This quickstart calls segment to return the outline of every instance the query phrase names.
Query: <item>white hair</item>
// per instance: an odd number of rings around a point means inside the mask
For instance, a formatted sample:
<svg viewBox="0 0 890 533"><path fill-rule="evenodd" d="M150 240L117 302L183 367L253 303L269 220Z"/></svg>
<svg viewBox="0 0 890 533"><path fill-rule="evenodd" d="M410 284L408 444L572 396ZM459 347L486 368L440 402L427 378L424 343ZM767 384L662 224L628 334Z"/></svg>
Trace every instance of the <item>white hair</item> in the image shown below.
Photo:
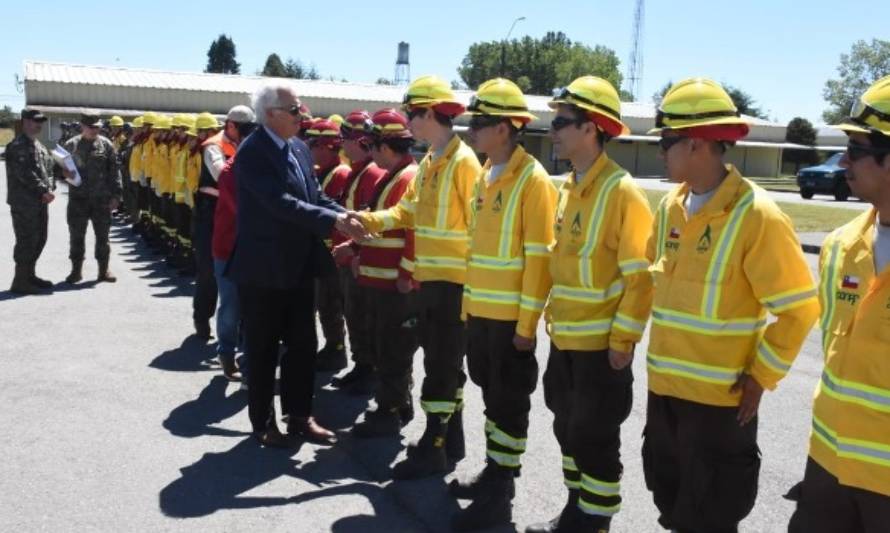
<svg viewBox="0 0 890 533"><path fill-rule="evenodd" d="M252 106L256 114L256 119L259 124L265 124L267 119L267 111L281 105L281 93L290 93L297 97L296 91L290 84L280 81L264 82L254 93L252 99Z"/></svg>

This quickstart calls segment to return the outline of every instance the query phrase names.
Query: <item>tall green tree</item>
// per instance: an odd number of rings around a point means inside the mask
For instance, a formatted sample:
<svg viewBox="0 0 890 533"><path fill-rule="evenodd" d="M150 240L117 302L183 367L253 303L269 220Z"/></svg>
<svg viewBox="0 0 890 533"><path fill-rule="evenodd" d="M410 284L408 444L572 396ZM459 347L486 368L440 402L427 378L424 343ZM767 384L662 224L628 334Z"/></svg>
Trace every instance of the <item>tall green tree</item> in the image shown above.
<svg viewBox="0 0 890 533"><path fill-rule="evenodd" d="M264 76L275 77L288 77L288 73L286 68L280 57L277 53L273 53L268 56L264 66L260 74Z"/></svg>
<svg viewBox="0 0 890 533"><path fill-rule="evenodd" d="M872 83L885 76L890 74L890 41L875 39L869 43L863 40L855 41L849 54L841 54L840 63L837 68L838 78L826 81L823 91L823 96L830 107L824 111L822 116L826 123L831 124L837 123L847 117L854 102Z"/></svg>
<svg viewBox="0 0 890 533"><path fill-rule="evenodd" d="M221 34L216 40L212 42L207 53L208 60L205 72L211 73L240 74L240 65L236 60L236 49L234 41L225 34Z"/></svg>
<svg viewBox="0 0 890 533"><path fill-rule="evenodd" d="M543 38L537 39L528 36L508 41L494 41L478 42L471 45L461 63L458 72L464 84L471 89L475 89L486 80L501 76L513 80L525 93L550 95L554 89L567 85L580 75L593 74L608 80L616 87L621 87L622 77L619 68L620 61L614 51L601 45L591 47L581 43L573 42L562 32L548 32Z"/></svg>
<svg viewBox="0 0 890 533"><path fill-rule="evenodd" d="M795 117L787 124L785 140L790 143L794 143L809 146L815 146L817 138L817 132L812 123L807 119L800 117ZM783 151L783 160L795 164L795 173L799 169L801 165L811 165L818 162L818 155L815 150L787 149Z"/></svg>
<svg viewBox="0 0 890 533"><path fill-rule="evenodd" d="M9 105L4 105L0 110L0 128L8 128L12 127L15 121L18 117L16 113L12 109Z"/></svg>

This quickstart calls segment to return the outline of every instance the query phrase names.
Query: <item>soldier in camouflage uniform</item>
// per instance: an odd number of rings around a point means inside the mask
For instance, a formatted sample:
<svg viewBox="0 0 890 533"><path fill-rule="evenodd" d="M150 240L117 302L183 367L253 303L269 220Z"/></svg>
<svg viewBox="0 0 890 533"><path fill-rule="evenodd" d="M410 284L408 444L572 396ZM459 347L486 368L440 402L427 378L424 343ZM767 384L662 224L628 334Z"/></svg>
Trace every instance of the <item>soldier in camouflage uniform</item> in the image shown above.
<svg viewBox="0 0 890 533"><path fill-rule="evenodd" d="M5 154L8 185L7 202L10 206L15 240L14 252L15 276L9 291L21 294L33 294L44 288L51 288L53 283L36 277L35 265L46 243L48 222L48 204L53 201L55 185L52 175L52 159L48 151L37 138L47 118L39 111L25 108L22 112L22 133L7 145Z"/></svg>
<svg viewBox="0 0 890 533"><path fill-rule="evenodd" d="M85 254L85 235L88 222L92 223L95 236L95 256L99 266L97 281L115 282L116 278L108 269L110 252L109 237L111 214L120 204L122 193L122 184L117 155L112 143L108 138L98 135L101 122L97 114L84 114L81 119L81 133L65 143L64 148L72 154L82 181L81 186L69 188L69 200L67 214L70 236L70 257L72 264L72 271L66 279L67 283L76 283L82 279L82 266ZM67 177L72 177L67 171L63 171Z"/></svg>

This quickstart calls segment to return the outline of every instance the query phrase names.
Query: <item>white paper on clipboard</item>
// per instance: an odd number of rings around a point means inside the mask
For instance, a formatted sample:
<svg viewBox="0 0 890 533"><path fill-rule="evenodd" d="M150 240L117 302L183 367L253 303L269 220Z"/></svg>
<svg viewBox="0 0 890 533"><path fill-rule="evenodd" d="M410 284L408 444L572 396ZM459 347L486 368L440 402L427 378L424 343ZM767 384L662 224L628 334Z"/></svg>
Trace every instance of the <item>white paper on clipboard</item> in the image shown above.
<svg viewBox="0 0 890 533"><path fill-rule="evenodd" d="M73 179L65 178L66 182L75 187L79 187L82 183L82 179L78 171L71 154L61 146L57 145L51 152L53 159L63 168L69 171L74 175Z"/></svg>

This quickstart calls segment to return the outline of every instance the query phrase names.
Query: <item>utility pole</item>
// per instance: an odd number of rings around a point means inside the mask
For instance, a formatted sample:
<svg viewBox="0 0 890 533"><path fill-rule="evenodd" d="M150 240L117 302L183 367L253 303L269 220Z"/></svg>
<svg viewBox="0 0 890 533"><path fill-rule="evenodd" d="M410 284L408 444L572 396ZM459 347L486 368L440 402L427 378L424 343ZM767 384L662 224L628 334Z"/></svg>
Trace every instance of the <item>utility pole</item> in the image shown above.
<svg viewBox="0 0 890 533"><path fill-rule="evenodd" d="M627 92L633 96L635 101L639 100L639 92L642 88L643 58L643 34L644 12L644 0L637 0L634 15L632 44L631 49L626 76Z"/></svg>

